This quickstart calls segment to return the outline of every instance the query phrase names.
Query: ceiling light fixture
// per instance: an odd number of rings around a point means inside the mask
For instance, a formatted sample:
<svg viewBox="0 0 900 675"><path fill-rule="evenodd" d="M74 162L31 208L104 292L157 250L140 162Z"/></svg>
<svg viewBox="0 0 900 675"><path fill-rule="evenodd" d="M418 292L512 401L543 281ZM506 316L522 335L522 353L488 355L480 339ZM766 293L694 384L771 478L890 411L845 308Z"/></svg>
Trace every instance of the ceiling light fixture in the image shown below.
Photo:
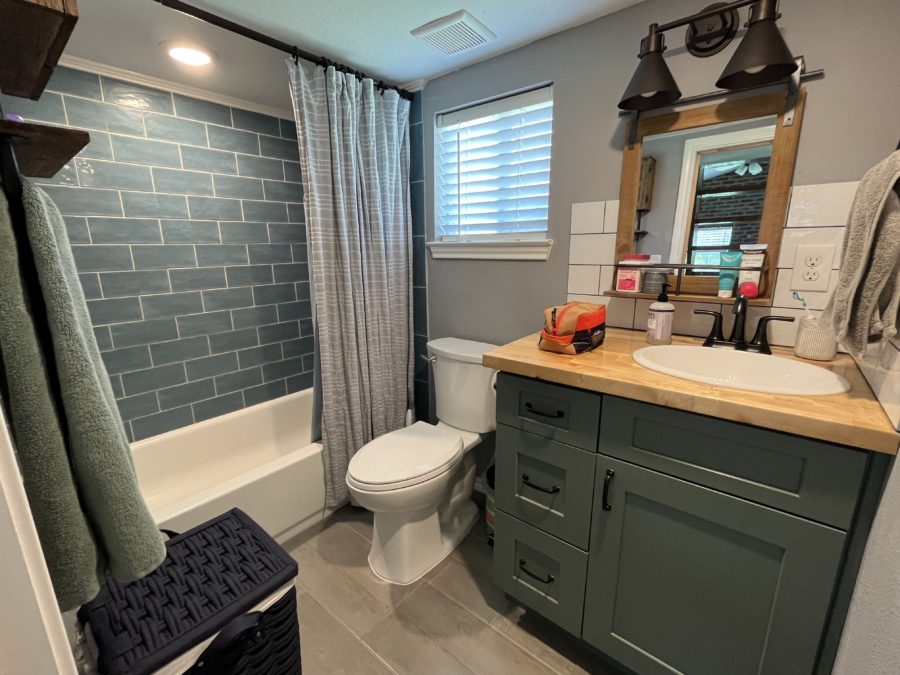
<svg viewBox="0 0 900 675"><path fill-rule="evenodd" d="M685 38L687 52L699 57L709 57L724 49L737 34L738 8L752 5L748 22L748 31L717 81L717 86L730 90L737 90L763 86L781 81L793 74L799 67L775 24L780 15L777 11L777 0L737 0L729 3L716 3L697 13L662 25L651 24L648 35L641 41L640 62L619 104L619 109L640 112L668 105L680 99L681 93L661 54L665 51L664 33L678 27L688 26Z"/></svg>
<svg viewBox="0 0 900 675"><path fill-rule="evenodd" d="M215 53L208 49L190 43L177 41L169 41L161 43L161 45L172 59L189 66L194 67L202 67L210 64L218 57Z"/></svg>

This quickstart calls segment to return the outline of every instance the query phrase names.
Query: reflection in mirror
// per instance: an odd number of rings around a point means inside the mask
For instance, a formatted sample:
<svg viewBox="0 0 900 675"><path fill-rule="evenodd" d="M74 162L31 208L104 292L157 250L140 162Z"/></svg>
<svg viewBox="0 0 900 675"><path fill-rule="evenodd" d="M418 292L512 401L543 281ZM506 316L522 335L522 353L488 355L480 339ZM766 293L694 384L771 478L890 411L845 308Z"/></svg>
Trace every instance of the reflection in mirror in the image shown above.
<svg viewBox="0 0 900 675"><path fill-rule="evenodd" d="M775 129L774 115L725 124L719 124L646 136L643 141L644 166L654 166L656 172L642 172L636 220L636 252L660 256L663 262L719 265L722 251L738 250L741 244L758 242ZM698 268L693 274L704 274Z"/></svg>

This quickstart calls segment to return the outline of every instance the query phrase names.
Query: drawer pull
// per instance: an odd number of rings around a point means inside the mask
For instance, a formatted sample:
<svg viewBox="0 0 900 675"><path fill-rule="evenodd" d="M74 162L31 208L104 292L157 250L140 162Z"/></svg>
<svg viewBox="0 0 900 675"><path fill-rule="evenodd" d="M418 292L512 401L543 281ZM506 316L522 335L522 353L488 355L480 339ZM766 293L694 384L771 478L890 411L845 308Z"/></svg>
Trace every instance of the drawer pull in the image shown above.
<svg viewBox="0 0 900 675"><path fill-rule="evenodd" d="M528 576L541 583L548 584L552 583L556 578L551 574L547 574L545 578L536 574L527 569L525 559L519 559L519 569L523 572Z"/></svg>
<svg viewBox="0 0 900 675"><path fill-rule="evenodd" d="M610 484L615 475L615 470L607 469L605 474L602 498L602 509L605 511L612 511L612 505L608 502Z"/></svg>
<svg viewBox="0 0 900 675"><path fill-rule="evenodd" d="M547 488L531 482L528 474L522 474L521 480L523 484L534 489L547 494L557 494L560 492L560 488L554 484L551 488Z"/></svg>
<svg viewBox="0 0 900 675"><path fill-rule="evenodd" d="M564 417L564 411L558 409L553 412L547 412L539 410L533 407L532 402L526 402L524 407L531 414L547 418L556 419Z"/></svg>

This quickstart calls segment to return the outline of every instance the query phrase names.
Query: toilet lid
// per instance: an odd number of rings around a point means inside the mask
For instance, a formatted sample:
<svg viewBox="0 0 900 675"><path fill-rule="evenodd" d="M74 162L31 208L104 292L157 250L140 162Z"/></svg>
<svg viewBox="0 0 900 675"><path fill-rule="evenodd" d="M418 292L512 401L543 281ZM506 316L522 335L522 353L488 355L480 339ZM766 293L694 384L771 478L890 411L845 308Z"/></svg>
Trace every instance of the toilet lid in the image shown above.
<svg viewBox="0 0 900 675"><path fill-rule="evenodd" d="M348 477L356 483L365 484L367 490L392 489L421 483L448 470L457 463L463 453L463 442L461 436L456 432L422 422L417 422L412 425L383 435L366 444L352 458L348 467Z"/></svg>

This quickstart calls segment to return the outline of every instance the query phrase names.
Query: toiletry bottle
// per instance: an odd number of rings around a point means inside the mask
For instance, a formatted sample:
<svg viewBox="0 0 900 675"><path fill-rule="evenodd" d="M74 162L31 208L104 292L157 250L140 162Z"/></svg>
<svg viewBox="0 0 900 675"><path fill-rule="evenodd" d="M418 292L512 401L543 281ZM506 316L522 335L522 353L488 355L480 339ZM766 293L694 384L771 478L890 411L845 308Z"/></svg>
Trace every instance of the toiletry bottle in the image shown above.
<svg viewBox="0 0 900 675"><path fill-rule="evenodd" d="M647 342L652 345L669 345L672 340L672 330L675 307L672 303L668 302L667 288L669 284L663 283L662 291L659 295L656 302L652 303L649 308L646 337Z"/></svg>

